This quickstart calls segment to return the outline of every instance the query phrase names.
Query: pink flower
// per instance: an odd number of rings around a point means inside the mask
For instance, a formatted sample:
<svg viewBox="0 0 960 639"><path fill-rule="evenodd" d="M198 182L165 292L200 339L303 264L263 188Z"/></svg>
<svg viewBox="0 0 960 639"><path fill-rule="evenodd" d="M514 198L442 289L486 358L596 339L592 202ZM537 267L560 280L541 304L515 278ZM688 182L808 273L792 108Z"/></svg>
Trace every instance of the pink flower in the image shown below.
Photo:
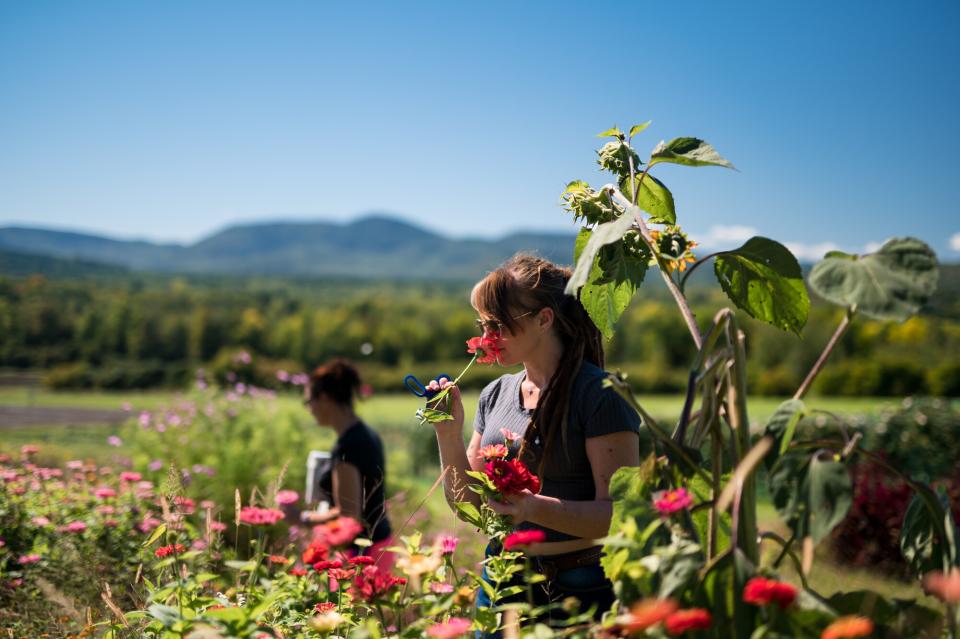
<svg viewBox="0 0 960 639"><path fill-rule="evenodd" d="M278 370L276 373L276 379L281 382L285 383L290 380L290 375L287 371L283 370Z"/></svg>
<svg viewBox="0 0 960 639"><path fill-rule="evenodd" d="M119 447L123 445L123 442L121 438L115 435L111 435L111 436L107 438L107 442L110 446Z"/></svg>
<svg viewBox="0 0 960 639"><path fill-rule="evenodd" d="M26 565L36 563L40 561L41 557L39 554L30 554L26 555L23 555L18 558L18 563L22 565Z"/></svg>
<svg viewBox="0 0 960 639"><path fill-rule="evenodd" d="M116 527L120 524L117 520L112 518L108 518L103 521L103 524L108 527Z"/></svg>
<svg viewBox="0 0 960 639"><path fill-rule="evenodd" d="M359 535L363 532L363 527L359 522L349 517L342 516L329 522L314 527L314 539L320 539L330 546L337 546L349 544Z"/></svg>
<svg viewBox="0 0 960 639"><path fill-rule="evenodd" d="M452 617L446 621L430 626L426 632L427 635L436 639L454 639L468 633L472 624L471 620L457 617Z"/></svg>
<svg viewBox="0 0 960 639"><path fill-rule="evenodd" d="M164 467L164 462L160 460L152 460L148 465L148 469L152 472L156 472L160 470Z"/></svg>
<svg viewBox="0 0 960 639"><path fill-rule="evenodd" d="M84 532L87 528L85 523L81 521L72 521L66 525L63 529L64 531L74 533L80 533Z"/></svg>
<svg viewBox="0 0 960 639"><path fill-rule="evenodd" d="M693 499L686 489L681 487L675 490L662 491L654 497L654 506L662 516L667 516L676 512L689 508L693 503Z"/></svg>
<svg viewBox="0 0 960 639"><path fill-rule="evenodd" d="M66 468L73 470L81 470L84 465L83 461L79 460L74 460L66 462Z"/></svg>
<svg viewBox="0 0 960 639"><path fill-rule="evenodd" d="M955 569L947 573L937 571L926 573L923 578L923 587L925 592L933 595L945 602L950 603L955 603L960 602L960 569Z"/></svg>
<svg viewBox="0 0 960 639"><path fill-rule="evenodd" d="M441 555L452 555L456 550L459 540L456 536L448 535L441 535L436 538L435 545L439 550Z"/></svg>
<svg viewBox="0 0 960 639"><path fill-rule="evenodd" d="M25 456L29 456L35 454L39 452L40 448L39 446L30 444L26 444L21 447L21 454Z"/></svg>
<svg viewBox="0 0 960 639"><path fill-rule="evenodd" d="M146 533L153 531L158 526L164 522L150 515L147 515L142 522L137 525L137 527L141 532Z"/></svg>
<svg viewBox="0 0 960 639"><path fill-rule="evenodd" d="M128 471L124 471L120 473L120 480L124 482L137 482L141 481L142 477L140 473L136 472Z"/></svg>
<svg viewBox="0 0 960 639"><path fill-rule="evenodd" d="M275 500L278 505L288 505L296 503L299 499L299 494L293 490L281 490L276 495Z"/></svg>
<svg viewBox="0 0 960 639"><path fill-rule="evenodd" d="M504 550L510 551L516 548L523 548L532 544L544 542L547 536L543 530L523 530L512 533L505 538L503 545Z"/></svg>
<svg viewBox="0 0 960 639"><path fill-rule="evenodd" d="M432 593L437 594L447 594L452 593L454 589L453 585L446 582L432 582L430 585L430 589Z"/></svg>
<svg viewBox="0 0 960 639"><path fill-rule="evenodd" d="M242 508L240 514L240 522L255 526L262 525L273 525L284 518L284 512L274 509L261 508L250 506Z"/></svg>
<svg viewBox="0 0 960 639"><path fill-rule="evenodd" d="M35 525L41 527L50 525L50 521L47 517L43 516L34 516L31 521Z"/></svg>
<svg viewBox="0 0 960 639"><path fill-rule="evenodd" d="M522 437L518 434L505 428L501 428L500 431L504 438L505 444L509 445L519 440Z"/></svg>
<svg viewBox="0 0 960 639"><path fill-rule="evenodd" d="M102 499L111 498L116 496L116 492L114 489L107 487L101 487L96 489L94 493L96 497Z"/></svg>
<svg viewBox="0 0 960 639"><path fill-rule="evenodd" d="M212 531L218 532L222 532L226 530L228 526L224 523L219 521L211 521L209 526Z"/></svg>
<svg viewBox="0 0 960 639"><path fill-rule="evenodd" d="M216 507L216 503L212 500L202 500L200 503L200 507L205 510L211 510Z"/></svg>

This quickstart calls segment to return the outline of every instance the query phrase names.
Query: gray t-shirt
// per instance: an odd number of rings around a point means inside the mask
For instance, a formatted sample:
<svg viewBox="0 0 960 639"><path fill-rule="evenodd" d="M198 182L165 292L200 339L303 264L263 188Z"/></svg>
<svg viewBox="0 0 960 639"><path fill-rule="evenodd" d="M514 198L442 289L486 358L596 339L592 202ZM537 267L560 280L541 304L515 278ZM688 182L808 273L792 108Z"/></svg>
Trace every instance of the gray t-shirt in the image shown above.
<svg viewBox="0 0 960 639"><path fill-rule="evenodd" d="M541 494L560 499L587 501L596 499L595 486L590 463L586 453L586 439L623 431L640 432L640 417L615 390L601 386L608 373L585 361L572 385L569 418L565 434L559 431L554 438L554 449L549 456L541 477ZM525 371L514 374L507 374L488 384L481 393L474 423L474 430L482 435L481 446L505 442L504 429L516 434L521 438L510 448L511 458L516 455L533 411L523 407L520 385L525 378ZM547 533L547 541L571 540L577 537L524 521L517 529L542 529ZM534 456L530 471L537 472L543 451L543 444L537 437L531 450Z"/></svg>

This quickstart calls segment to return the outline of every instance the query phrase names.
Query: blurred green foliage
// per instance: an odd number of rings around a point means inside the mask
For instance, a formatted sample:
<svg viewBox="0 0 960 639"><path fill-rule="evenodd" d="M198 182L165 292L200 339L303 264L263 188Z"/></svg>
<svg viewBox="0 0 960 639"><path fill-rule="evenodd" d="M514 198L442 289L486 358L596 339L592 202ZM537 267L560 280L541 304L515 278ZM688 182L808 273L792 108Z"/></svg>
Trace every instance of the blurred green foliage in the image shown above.
<svg viewBox="0 0 960 639"><path fill-rule="evenodd" d="M465 359L463 341L474 334L475 313L469 306L470 284L179 277L136 274L101 278L0 277L0 368L46 370L46 384L56 388L114 388L185 387L193 378L196 369L204 367L217 378L241 349L256 356L245 382L276 387L275 371L301 372L334 355L355 359L374 390L398 390L407 371L426 376L440 372L457 373ZM913 394L960 396L960 367L954 355L960 351L960 309L944 293L937 297L930 312L901 324L861 320L853 325L836 350L815 388L821 394L859 396ZM664 292L652 286L632 302L607 348L607 368L627 371L633 387L640 393L668 393L684 389L693 350L686 328ZM793 393L839 321L843 311L815 301L801 339L744 316L741 320L748 339L751 394L780 395ZM696 283L687 290L700 323L704 326L726 300L718 288ZM477 388L504 371L483 368L464 381ZM945 269L941 279L949 292L955 269Z"/></svg>

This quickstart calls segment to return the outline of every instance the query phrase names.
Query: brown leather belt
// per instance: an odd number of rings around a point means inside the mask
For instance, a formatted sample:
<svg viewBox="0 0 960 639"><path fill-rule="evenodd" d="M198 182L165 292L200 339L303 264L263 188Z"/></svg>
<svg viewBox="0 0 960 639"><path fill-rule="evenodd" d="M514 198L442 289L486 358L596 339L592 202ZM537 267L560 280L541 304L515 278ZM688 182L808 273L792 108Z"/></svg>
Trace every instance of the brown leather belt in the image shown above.
<svg viewBox="0 0 960 639"><path fill-rule="evenodd" d="M532 557L534 567L549 580L553 580L561 572L574 568L599 564L602 553L602 547L597 546L555 556L538 556Z"/></svg>

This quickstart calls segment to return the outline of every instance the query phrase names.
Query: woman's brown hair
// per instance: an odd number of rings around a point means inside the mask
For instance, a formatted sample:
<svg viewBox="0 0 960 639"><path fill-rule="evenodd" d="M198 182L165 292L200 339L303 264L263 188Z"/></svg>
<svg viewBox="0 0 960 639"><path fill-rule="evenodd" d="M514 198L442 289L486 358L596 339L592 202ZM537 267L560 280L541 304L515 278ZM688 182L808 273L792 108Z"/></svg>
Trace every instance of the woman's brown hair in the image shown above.
<svg viewBox="0 0 960 639"><path fill-rule="evenodd" d="M310 398L317 398L322 392L339 404L344 405L352 405L354 397L358 395L361 387L361 380L358 372L355 367L346 360L337 358L329 361L317 367L310 375Z"/></svg>
<svg viewBox="0 0 960 639"><path fill-rule="evenodd" d="M525 254L517 254L496 270L490 273L473 288L470 302L480 312L497 320L514 332L520 327L516 319L519 315L538 312L544 308L551 308L554 315L553 327L563 346L563 352L557 368L540 398L524 437L520 455L529 461L531 457L529 451L538 433L542 438L544 452L539 462L537 474L542 476L548 454L559 430L566 449L566 426L569 415L571 392L574 381L584 360L603 369L604 357L601 335L578 299L563 293L572 271L541 258Z"/></svg>

